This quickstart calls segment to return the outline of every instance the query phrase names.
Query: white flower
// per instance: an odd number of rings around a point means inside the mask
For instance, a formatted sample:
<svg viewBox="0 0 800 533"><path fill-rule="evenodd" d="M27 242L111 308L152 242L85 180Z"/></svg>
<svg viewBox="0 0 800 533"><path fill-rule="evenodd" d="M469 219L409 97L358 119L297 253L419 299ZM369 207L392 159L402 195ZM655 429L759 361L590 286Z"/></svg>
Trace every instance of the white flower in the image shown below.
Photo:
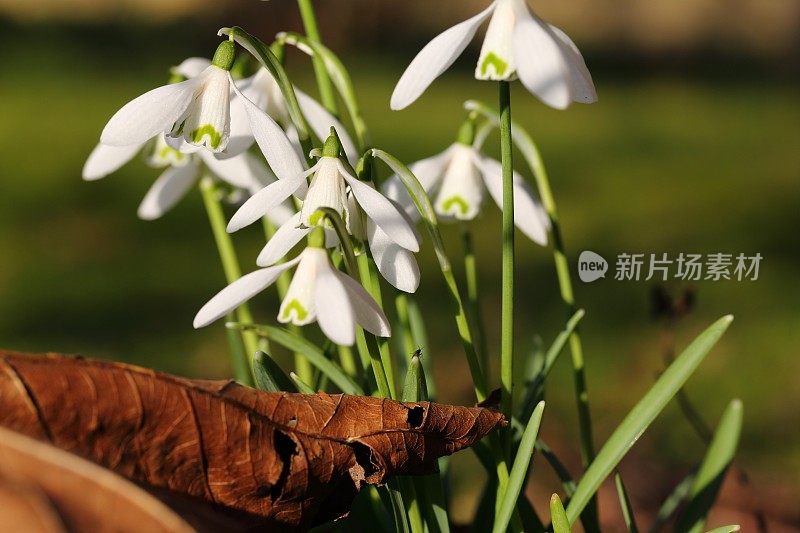
<svg viewBox="0 0 800 533"><path fill-rule="evenodd" d="M419 269L412 253L419 252L419 239L411 222L400 207L385 197L371 185L360 181L350 174L338 157L323 155L313 167L291 179L282 179L253 195L234 215L228 224L228 231L233 232L256 221L299 189L305 187L307 175L313 175L300 212L281 226L262 251L257 261L260 266L271 265L283 257L316 226L322 223L318 210L323 207L331 208L341 215L351 234L362 239L366 237L379 270L385 279L400 290L413 293L419 285Z"/></svg>
<svg viewBox="0 0 800 533"><path fill-rule="evenodd" d="M279 311L278 318L279 322L304 325L317 321L325 335L337 344L350 346L354 343L356 323L377 336L389 337L391 333L388 321L380 307L358 283L347 275L338 271L331 265L327 252L322 248L309 246L296 258L285 263L258 270L244 276L229 285L216 295L199 311L194 320L194 328L203 327L224 316L274 283L281 273L296 265L297 269Z"/></svg>
<svg viewBox="0 0 800 533"><path fill-rule="evenodd" d="M403 109L415 101L436 78L449 68L464 50L482 23L491 16L491 20L484 40L475 74L477 79L510 80L518 77L525 87L549 106L564 110L571 102L588 103L598 101L591 76L577 47L564 32L542 20L530 11L524 0L495 0L489 7L477 15L448 29L436 37L421 50L405 71L394 90L390 105L393 110Z"/></svg>
<svg viewBox="0 0 800 533"><path fill-rule="evenodd" d="M147 192L138 209L138 217L147 220L153 220L161 217L182 199L197 182L201 172L201 162L215 176L235 187L246 191L249 195L276 181L276 178L261 160L247 152L228 159L218 159L205 150L197 150L193 153L185 153L170 147L162 133L156 137L151 155L146 159L149 165L156 168L167 167ZM149 143L119 147L110 147L101 143L97 145L87 160L83 172L83 178L88 181L100 179L113 172L129 161ZM276 224L282 224L293 215L295 211L285 201L270 212L270 219Z"/></svg>
<svg viewBox="0 0 800 533"><path fill-rule="evenodd" d="M502 211L503 194L502 187L502 166L500 162L482 155L476 147L456 142L440 154L411 164L409 168L415 175L432 200L435 211L442 217L460 220L472 220L479 213L486 189ZM514 223L525 235L538 244L546 245L549 220L543 208L522 176L514 172L513 182L514 190ZM404 208L410 217L419 218L418 212L406 190L397 176L393 176L384 184L384 193Z"/></svg>

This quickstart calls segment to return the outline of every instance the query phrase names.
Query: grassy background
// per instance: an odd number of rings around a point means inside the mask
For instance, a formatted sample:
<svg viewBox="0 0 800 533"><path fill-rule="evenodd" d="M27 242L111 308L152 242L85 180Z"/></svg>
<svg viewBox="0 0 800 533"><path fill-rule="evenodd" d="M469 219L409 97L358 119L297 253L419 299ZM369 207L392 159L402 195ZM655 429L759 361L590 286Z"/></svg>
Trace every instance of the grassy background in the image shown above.
<svg viewBox="0 0 800 533"><path fill-rule="evenodd" d="M757 487L791 487L800 466L800 426L797 349L800 342L798 222L800 117L794 80L753 72L723 73L709 65L709 71L593 69L601 102L560 112L549 110L515 86L513 116L533 132L547 162L573 264L580 250L591 249L612 260L618 253L739 252L764 255L759 281L698 282L696 311L679 325L678 348L721 315L733 312L736 322L687 387L705 419L713 425L732 396L744 399L745 421L740 458ZM122 103L165 80L163 66L207 49L185 44L177 32L173 47L134 38L155 35L141 28L130 37L54 31L19 47L20 32L4 36L5 66L0 72L0 166L3 182L0 209L0 346L19 350L72 352L127 361L192 376L227 376L226 340L220 326L194 331L190 323L197 309L224 283L198 193L193 193L162 221L139 222L134 210L157 174L138 161L100 183L82 183L79 172L105 121ZM661 370L661 326L650 313L651 282L617 282L610 277L587 286L576 281L577 301L588 311L582 327L597 444L602 442ZM470 62L459 63L406 112L388 111L390 90L409 57L378 57L355 52L347 56L375 143L409 162L441 151L453 140L461 118L460 101L471 97L495 103L494 87L470 79ZM517 327L521 358L538 333L547 346L565 322L549 251L519 237L519 303ZM443 402L471 403L469 376L446 305L446 295L430 251L422 253L423 281L418 296L434 334L424 353L433 359ZM702 445L672 405L633 451L657 466L665 480L676 479L702 456ZM491 346L498 347L500 255L498 210L491 205L475 224L484 307ZM545 435L565 444L574 436L575 418L567 356L560 361L548 394ZM236 235L245 271L251 269L262 242L257 227ZM276 304L271 294L255 302L260 321L273 320ZM460 246L457 228L446 228L447 244L457 264ZM457 517L467 519L474 490L460 496ZM563 446L562 453L575 465L577 448ZM306 74L299 84L314 92ZM467 472L471 458L459 459Z"/></svg>

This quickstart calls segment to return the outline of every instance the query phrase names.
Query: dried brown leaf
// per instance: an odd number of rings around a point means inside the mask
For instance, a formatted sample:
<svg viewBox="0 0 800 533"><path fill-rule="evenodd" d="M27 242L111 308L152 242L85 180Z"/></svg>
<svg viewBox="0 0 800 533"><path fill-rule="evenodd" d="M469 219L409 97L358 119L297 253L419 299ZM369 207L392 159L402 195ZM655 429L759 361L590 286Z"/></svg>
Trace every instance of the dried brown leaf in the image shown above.
<svg viewBox="0 0 800 533"><path fill-rule="evenodd" d="M506 421L495 409L458 407L427 402L403 403L379 398L328 394L308 395L260 392L229 381L189 380L128 365L66 357L58 355L35 356L0 352L0 424L53 444L87 458L138 482L193 497L261 519L261 525L300 529L344 516L363 482L376 484L395 474L422 474L434 471L436 459L469 446Z"/></svg>

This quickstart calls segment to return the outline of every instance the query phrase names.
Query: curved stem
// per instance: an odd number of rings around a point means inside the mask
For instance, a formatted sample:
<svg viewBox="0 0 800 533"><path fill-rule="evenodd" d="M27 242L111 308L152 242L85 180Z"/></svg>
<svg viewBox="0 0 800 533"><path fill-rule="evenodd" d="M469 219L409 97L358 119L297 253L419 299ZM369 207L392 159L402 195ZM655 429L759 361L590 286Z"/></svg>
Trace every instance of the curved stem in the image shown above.
<svg viewBox="0 0 800 533"><path fill-rule="evenodd" d="M241 271L232 241L226 230L226 222L213 179L207 176L200 181L199 186L217 247L219 255L228 284L232 283L241 277ZM232 362L235 369L245 368L246 372L242 371L237 378L247 385L253 386L252 357L258 349L258 338L252 331L243 331L241 335L245 349L244 354L231 354L237 359ZM253 319L249 307L246 303L239 306L234 312L239 323L246 324L253 324ZM244 362L239 359L243 356L245 360Z"/></svg>
<svg viewBox="0 0 800 533"><path fill-rule="evenodd" d="M314 55L312 61L320 95L321 102L328 111L335 116L338 116L338 108L335 95L329 74L324 61L321 57ZM298 0L298 5L305 32L309 40L319 43L322 42L313 5L312 0Z"/></svg>
<svg viewBox="0 0 800 533"><path fill-rule="evenodd" d="M473 243L473 236L470 228L467 223L462 223L462 240L464 251L464 263L465 275L467 283L467 295L470 312L473 324L473 331L476 338L477 351L486 377L490 376L489 355L482 313L480 305L478 282L477 263Z"/></svg>

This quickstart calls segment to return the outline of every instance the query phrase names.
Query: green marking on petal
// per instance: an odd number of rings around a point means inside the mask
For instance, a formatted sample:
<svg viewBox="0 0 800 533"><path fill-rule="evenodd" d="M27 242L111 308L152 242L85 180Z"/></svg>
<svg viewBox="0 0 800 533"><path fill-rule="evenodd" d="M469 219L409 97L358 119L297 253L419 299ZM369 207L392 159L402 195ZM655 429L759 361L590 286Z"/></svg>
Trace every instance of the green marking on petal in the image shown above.
<svg viewBox="0 0 800 533"><path fill-rule="evenodd" d="M185 155L181 152L165 144L158 153L158 157L162 159L167 159L171 154L175 159L176 161L180 161L184 159Z"/></svg>
<svg viewBox="0 0 800 533"><path fill-rule="evenodd" d="M307 318L308 312L297 299L292 299L285 307L281 317L284 320L290 320L293 310L298 320L303 321Z"/></svg>
<svg viewBox="0 0 800 533"><path fill-rule="evenodd" d="M206 136L208 136L210 141L210 146L215 149L219 147L222 139L222 134L215 129L212 125L206 124L192 131L190 136L193 143L198 143Z"/></svg>
<svg viewBox="0 0 800 533"><path fill-rule="evenodd" d="M489 66L493 67L497 76L503 76L508 68L508 62L499 57L498 55L493 52L489 52L485 57L480 66L480 71L482 76L486 76Z"/></svg>
<svg viewBox="0 0 800 533"><path fill-rule="evenodd" d="M449 213L454 206L460 209L462 215L466 216L469 211L469 204L466 200L461 197L456 195L449 198L442 203L442 207L444 211Z"/></svg>

